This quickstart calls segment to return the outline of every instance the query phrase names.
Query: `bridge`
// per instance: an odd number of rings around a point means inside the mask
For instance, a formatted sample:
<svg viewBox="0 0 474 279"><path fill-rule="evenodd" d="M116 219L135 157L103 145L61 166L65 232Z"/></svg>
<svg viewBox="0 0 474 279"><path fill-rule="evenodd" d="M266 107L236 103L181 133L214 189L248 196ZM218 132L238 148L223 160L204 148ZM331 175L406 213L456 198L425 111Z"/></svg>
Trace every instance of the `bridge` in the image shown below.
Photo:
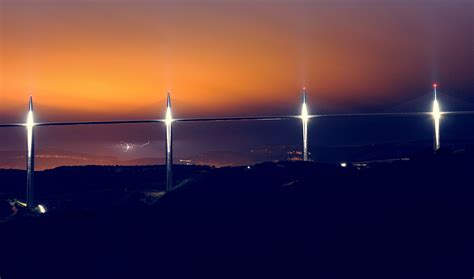
<svg viewBox="0 0 474 279"><path fill-rule="evenodd" d="M173 188L173 140L172 131L173 123L178 122L210 122L233 121L275 121L289 119L299 120L302 124L302 148L303 152L302 159L308 162L308 124L311 119L327 117L347 117L370 116L376 117L393 116L431 116L433 120L433 148L434 152L440 149L440 122L443 116L447 115L466 114L474 114L474 111L442 111L438 99L437 84L433 84L433 96L432 111L428 112L407 112L385 113L333 114L310 114L308 110L307 101L307 93L305 88L303 88L302 96L301 111L301 115L267 116L243 117L196 118L174 118L172 112L171 97L169 92L167 96L165 117L160 119L126 120L104 121L72 122L35 122L33 100L30 95L28 111L26 122L20 123L0 124L0 128L11 128L20 127L25 129L27 135L26 166L27 175L26 188L26 204L29 210L34 211L43 212L41 206L37 205L34 196L35 149L35 129L46 126L100 125L127 124L152 123L159 123L164 125L166 130L165 136L166 190L170 192Z"/></svg>

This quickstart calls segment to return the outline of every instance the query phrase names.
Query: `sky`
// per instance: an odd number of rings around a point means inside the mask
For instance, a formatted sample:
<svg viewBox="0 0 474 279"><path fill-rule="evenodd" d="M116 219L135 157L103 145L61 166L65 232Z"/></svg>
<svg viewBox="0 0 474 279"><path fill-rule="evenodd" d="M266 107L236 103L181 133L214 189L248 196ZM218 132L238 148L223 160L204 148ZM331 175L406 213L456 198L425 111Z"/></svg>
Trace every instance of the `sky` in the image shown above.
<svg viewBox="0 0 474 279"><path fill-rule="evenodd" d="M268 115L299 113L302 86L308 87L311 112L339 112L386 111L397 105L427 94L433 82L438 82L445 93L474 103L474 2L453 0L379 1L357 0L312 1L306 0L270 1L226 0L217 1L177 0L172 1L52 0L0 0L0 122L23 122L29 94L34 96L37 120L42 121L158 118L164 115L166 92L171 90L175 115L183 117L199 116ZM124 128L109 131L114 138L120 139ZM136 141L146 141L150 139L148 134L139 132ZM94 134L93 130L85 130L84 134ZM2 129L3 138L8 137Z"/></svg>

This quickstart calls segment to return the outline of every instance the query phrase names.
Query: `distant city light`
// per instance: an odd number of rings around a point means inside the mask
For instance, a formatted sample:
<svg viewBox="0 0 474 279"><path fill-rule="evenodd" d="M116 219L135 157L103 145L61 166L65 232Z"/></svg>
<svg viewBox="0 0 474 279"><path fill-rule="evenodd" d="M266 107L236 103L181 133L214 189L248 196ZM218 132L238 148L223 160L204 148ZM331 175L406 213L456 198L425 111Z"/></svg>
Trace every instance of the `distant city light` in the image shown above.
<svg viewBox="0 0 474 279"><path fill-rule="evenodd" d="M339 164L341 165L340 166L344 168L347 167L347 163L343 162Z"/></svg>
<svg viewBox="0 0 474 279"><path fill-rule="evenodd" d="M46 213L46 209L43 205L39 204L38 207L39 212L43 214Z"/></svg>
<svg viewBox="0 0 474 279"><path fill-rule="evenodd" d="M28 206L27 203L19 201L16 201L17 204L23 207L27 207Z"/></svg>

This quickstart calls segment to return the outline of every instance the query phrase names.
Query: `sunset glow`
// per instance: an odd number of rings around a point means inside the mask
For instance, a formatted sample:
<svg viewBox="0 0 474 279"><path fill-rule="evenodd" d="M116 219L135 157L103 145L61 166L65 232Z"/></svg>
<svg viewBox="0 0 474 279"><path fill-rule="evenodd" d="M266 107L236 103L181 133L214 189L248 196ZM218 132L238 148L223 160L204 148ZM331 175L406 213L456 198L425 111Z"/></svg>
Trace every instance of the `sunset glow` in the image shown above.
<svg viewBox="0 0 474 279"><path fill-rule="evenodd" d="M44 117L83 118L95 115L157 116L155 108L165 100L163 93L172 90L177 112L195 115L253 113L264 105L281 111L289 103L297 105L296 91L302 83L318 91L317 99L334 105L361 104L374 105L381 101L407 98L398 92L414 96L434 77L442 77L445 88L466 88L473 85L470 80L472 52L468 34L472 28L471 3L452 5L441 3L428 6L424 2L396 4L365 2L350 4L346 1L311 3L307 1L282 1L277 3L240 1L210 1L198 5L192 1L87 1L60 1L9 0L1 2L1 71L0 98L3 114L14 115L32 91ZM446 74L454 68L458 69L455 79ZM243 103L253 104L243 107Z"/></svg>

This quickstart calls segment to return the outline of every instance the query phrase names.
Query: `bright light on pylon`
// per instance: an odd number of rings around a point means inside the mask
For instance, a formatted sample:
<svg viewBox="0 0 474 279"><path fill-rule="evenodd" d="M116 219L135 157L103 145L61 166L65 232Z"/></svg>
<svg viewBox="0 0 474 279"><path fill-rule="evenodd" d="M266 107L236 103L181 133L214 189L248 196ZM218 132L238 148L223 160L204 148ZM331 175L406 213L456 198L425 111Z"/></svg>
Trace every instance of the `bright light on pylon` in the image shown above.
<svg viewBox="0 0 474 279"><path fill-rule="evenodd" d="M173 121L171 109L171 104L170 93L168 93L167 98L167 106L165 118L165 124L170 127Z"/></svg>
<svg viewBox="0 0 474 279"><path fill-rule="evenodd" d="M173 120L171 111L171 107L167 107L166 113L165 120L166 125L169 126L172 124Z"/></svg>
<svg viewBox="0 0 474 279"><path fill-rule="evenodd" d="M438 120L440 119L442 114L439 103L437 97L437 89L438 85L435 83L433 84L434 92L434 98L433 102L432 115L434 119Z"/></svg>
<svg viewBox="0 0 474 279"><path fill-rule="evenodd" d="M30 110L28 113L27 118L26 125L27 129L31 129L35 126L34 119L33 111Z"/></svg>
<svg viewBox="0 0 474 279"><path fill-rule="evenodd" d="M35 125L34 119L33 106L32 101L32 97L30 97L29 109L26 122L27 134L28 154L28 156L31 156L32 152L33 136L33 129Z"/></svg>
<svg viewBox="0 0 474 279"><path fill-rule="evenodd" d="M33 115L33 111L29 111L28 113L26 125L27 131L27 135L28 151L28 155L31 156L32 137L33 133L33 128L35 125Z"/></svg>
<svg viewBox="0 0 474 279"><path fill-rule="evenodd" d="M434 118L439 120L440 119L442 114L440 108L438 100L435 99L433 102L433 108L432 115Z"/></svg>
<svg viewBox="0 0 474 279"><path fill-rule="evenodd" d="M302 107L301 116L300 116L303 121L306 122L309 120L309 115L307 105L305 101L304 101L302 105Z"/></svg>
<svg viewBox="0 0 474 279"><path fill-rule="evenodd" d="M437 89L438 85L435 83L434 85L433 83L434 95L433 106L432 111L432 115L434 122L434 130L435 136L434 149L435 151L439 150L440 146L440 121L442 114L439 103L437 97Z"/></svg>
<svg viewBox="0 0 474 279"><path fill-rule="evenodd" d="M30 96L29 104L29 108L27 118L26 125L25 125L28 130L31 130L35 125L34 121L33 108L32 97Z"/></svg>
<svg viewBox="0 0 474 279"><path fill-rule="evenodd" d="M302 109L300 118L302 119L303 137L303 160L306 161L308 160L308 146L307 148L308 143L307 141L308 137L307 132L309 117L308 110L306 102L306 88L304 88L303 91L303 96Z"/></svg>
<svg viewBox="0 0 474 279"><path fill-rule="evenodd" d="M302 110L301 117L304 122L305 120L305 122L309 120L309 116L307 106L305 102L302 106Z"/></svg>

